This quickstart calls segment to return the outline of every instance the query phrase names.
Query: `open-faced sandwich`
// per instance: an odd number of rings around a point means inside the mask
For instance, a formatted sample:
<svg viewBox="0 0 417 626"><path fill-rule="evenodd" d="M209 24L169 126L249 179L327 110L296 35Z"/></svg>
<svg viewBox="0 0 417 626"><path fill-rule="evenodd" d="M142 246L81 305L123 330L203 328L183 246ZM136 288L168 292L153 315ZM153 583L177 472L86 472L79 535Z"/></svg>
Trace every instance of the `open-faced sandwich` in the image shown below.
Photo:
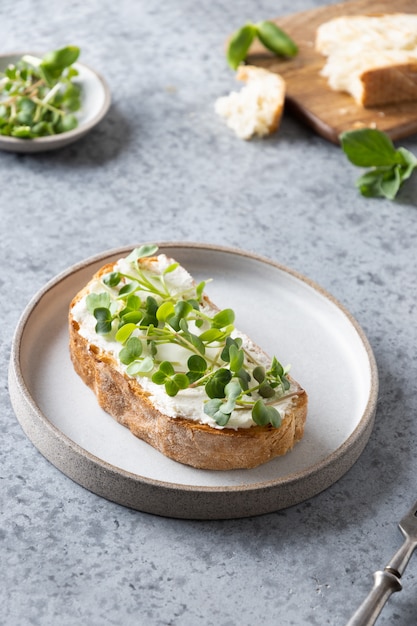
<svg viewBox="0 0 417 626"><path fill-rule="evenodd" d="M307 394L275 357L270 358L244 334L235 329L233 309L217 309L204 292L205 282L197 284L186 270L172 259L163 254L155 255L158 247L146 244L114 263L104 266L72 300L69 313L70 353L75 370L96 395L100 406L135 435L172 459L200 469L224 470L255 467L289 451L303 435L307 411Z"/></svg>

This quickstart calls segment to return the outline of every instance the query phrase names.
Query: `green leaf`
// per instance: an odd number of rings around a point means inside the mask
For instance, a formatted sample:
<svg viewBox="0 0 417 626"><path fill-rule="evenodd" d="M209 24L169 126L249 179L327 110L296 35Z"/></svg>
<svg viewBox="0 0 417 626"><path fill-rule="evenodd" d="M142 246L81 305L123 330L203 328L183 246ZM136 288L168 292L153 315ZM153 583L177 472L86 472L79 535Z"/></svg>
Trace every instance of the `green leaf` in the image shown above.
<svg viewBox="0 0 417 626"><path fill-rule="evenodd" d="M139 358L141 356L143 348L142 343L138 337L130 337L127 342L124 348L120 351L119 356L120 361L124 364L128 365Z"/></svg>
<svg viewBox="0 0 417 626"><path fill-rule="evenodd" d="M244 353L242 349L238 349L235 345L231 345L229 350L230 362L230 367L231 371L235 373L239 371L242 367L244 362Z"/></svg>
<svg viewBox="0 0 417 626"><path fill-rule="evenodd" d="M175 312L174 306L172 302L166 301L161 304L158 308L156 312L156 317L158 321L165 322L170 318L174 316Z"/></svg>
<svg viewBox="0 0 417 626"><path fill-rule="evenodd" d="M233 345L239 348L242 346L242 340L241 338L237 338L227 337L226 340L225 345L221 353L221 359L226 362L230 362L230 347Z"/></svg>
<svg viewBox="0 0 417 626"><path fill-rule="evenodd" d="M204 412L215 420L217 424L221 426L225 426L228 422L230 418L230 414L226 414L219 409L223 403L221 399L211 399L205 403L204 408Z"/></svg>
<svg viewBox="0 0 417 626"><path fill-rule="evenodd" d="M164 361L160 364L159 368L160 372L164 373L165 376L171 376L175 374L175 371L173 365L168 361Z"/></svg>
<svg viewBox="0 0 417 626"><path fill-rule="evenodd" d="M80 49L75 46L67 46L62 48L48 53L43 56L41 63L41 65L49 69L54 70L62 70L76 62L80 54Z"/></svg>
<svg viewBox="0 0 417 626"><path fill-rule="evenodd" d="M237 398L241 395L242 391L240 384L236 381L233 380L227 384L225 388L225 392L226 402L221 405L219 409L222 413L230 415L235 408Z"/></svg>
<svg viewBox="0 0 417 626"><path fill-rule="evenodd" d="M212 326L215 328L223 328L234 323L235 317L235 312L231 309L225 309L218 312L212 319Z"/></svg>
<svg viewBox="0 0 417 626"><path fill-rule="evenodd" d="M149 356L147 356L143 359L134 361L127 367L126 371L128 375L133 376L142 375L147 375L151 373L154 367L154 360Z"/></svg>
<svg viewBox="0 0 417 626"><path fill-rule="evenodd" d="M230 39L227 51L227 60L231 68L234 70L245 60L250 47L257 33L256 27L252 24L248 23L234 33Z"/></svg>
<svg viewBox="0 0 417 626"><path fill-rule="evenodd" d="M123 344L128 340L131 335L136 329L136 324L134 323L126 323L121 326L117 331L115 337L116 341L117 341Z"/></svg>
<svg viewBox="0 0 417 626"><path fill-rule="evenodd" d="M275 54L279 56L293 57L297 55L298 51L298 48L294 41L281 29L274 23L269 21L261 21L256 26L257 36L264 46Z"/></svg>
<svg viewBox="0 0 417 626"><path fill-rule="evenodd" d="M102 279L103 283L112 288L118 285L121 279L121 274L118 272L112 272L102 277Z"/></svg>
<svg viewBox="0 0 417 626"><path fill-rule="evenodd" d="M78 126L78 120L76 116L72 114L68 114L61 117L57 125L57 132L58 134L70 131L74 129Z"/></svg>
<svg viewBox="0 0 417 626"><path fill-rule="evenodd" d="M232 377L232 373L228 369L224 368L219 368L213 375L206 383L205 388L206 393L209 398L225 398L225 387L230 381Z"/></svg>
<svg viewBox="0 0 417 626"><path fill-rule="evenodd" d="M271 398L275 396L275 390L268 383L264 382L262 382L258 390L260 395L264 398Z"/></svg>
<svg viewBox="0 0 417 626"><path fill-rule="evenodd" d="M133 293L137 290L138 286L139 285L135 282L129 282L124 285L124 287L123 285L119 291L119 297L122 298L127 295L129 295Z"/></svg>
<svg viewBox="0 0 417 626"><path fill-rule="evenodd" d="M104 308L108 309L110 305L110 297L108 293L104 292L99 294L95 293L91 293L87 295L86 302L87 311L93 314L96 308Z"/></svg>
<svg viewBox="0 0 417 626"><path fill-rule="evenodd" d="M188 388L189 384L188 378L185 374L177 373L173 377L166 380L165 383L165 389L168 395L171 397L175 396L181 390Z"/></svg>
<svg viewBox="0 0 417 626"><path fill-rule="evenodd" d="M109 309L104 307L99 307L94 309L94 317L96 318L97 322L95 329L98 334L107 334L111 331L111 327L113 318Z"/></svg>
<svg viewBox="0 0 417 626"><path fill-rule="evenodd" d="M265 426L271 424L277 429L281 424L281 417L278 411L275 407L265 405L265 404L262 400L258 400L254 405L252 409L252 418L255 423L260 426Z"/></svg>
<svg viewBox="0 0 417 626"><path fill-rule="evenodd" d="M362 167L390 166L399 163L404 163L404 156L396 150L390 138L384 133L376 129L366 128L357 130L347 131L341 134L340 137L342 148L348 158L354 165Z"/></svg>
<svg viewBox="0 0 417 626"><path fill-rule="evenodd" d="M266 375L265 368L261 366L256 366L253 370L252 374L254 378L258 383L262 383L264 380Z"/></svg>
<svg viewBox="0 0 417 626"><path fill-rule="evenodd" d="M199 283L196 288L196 296L199 302L202 299L206 283L207 282L203 281Z"/></svg>
<svg viewBox="0 0 417 626"><path fill-rule="evenodd" d="M188 359L187 364L190 371L196 373L203 374L206 372L207 368L207 363L205 359L198 355L193 355Z"/></svg>
<svg viewBox="0 0 417 626"><path fill-rule="evenodd" d="M177 262L175 262L171 264L165 269L164 268L163 275L164 275L168 274L174 271L179 267L179 263Z"/></svg>
<svg viewBox="0 0 417 626"><path fill-rule="evenodd" d="M158 251L158 246L154 244L146 244L134 249L126 258L126 260L131 262L136 261L141 258L152 256Z"/></svg>
<svg viewBox="0 0 417 626"><path fill-rule="evenodd" d="M212 328L202 332L199 336L201 340L202 341L209 344L214 342L218 342L222 340L224 337L224 333L221 329Z"/></svg>

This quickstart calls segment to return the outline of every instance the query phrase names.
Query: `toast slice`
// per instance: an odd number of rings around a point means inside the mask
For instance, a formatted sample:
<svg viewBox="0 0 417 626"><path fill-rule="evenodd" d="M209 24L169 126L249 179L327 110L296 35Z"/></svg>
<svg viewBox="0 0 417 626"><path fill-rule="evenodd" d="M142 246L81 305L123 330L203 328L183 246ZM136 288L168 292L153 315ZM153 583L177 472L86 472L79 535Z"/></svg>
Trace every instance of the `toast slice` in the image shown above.
<svg viewBox="0 0 417 626"><path fill-rule="evenodd" d="M271 359L245 335L234 328L232 309L219 310L204 292L205 283L196 284L188 272L173 260L161 254L155 256L156 246L142 246L125 258L101 268L71 302L69 313L69 349L75 371L94 392L101 407L135 435L171 459L200 469L223 470L255 467L289 451L303 436L307 410L307 394L275 358Z"/></svg>
<svg viewBox="0 0 417 626"><path fill-rule="evenodd" d="M317 30L315 47L317 51L328 58L321 74L327 78L330 89L348 92L360 106L371 107L417 100L417 15L394 13L381 15L364 15L342 16L321 24Z"/></svg>

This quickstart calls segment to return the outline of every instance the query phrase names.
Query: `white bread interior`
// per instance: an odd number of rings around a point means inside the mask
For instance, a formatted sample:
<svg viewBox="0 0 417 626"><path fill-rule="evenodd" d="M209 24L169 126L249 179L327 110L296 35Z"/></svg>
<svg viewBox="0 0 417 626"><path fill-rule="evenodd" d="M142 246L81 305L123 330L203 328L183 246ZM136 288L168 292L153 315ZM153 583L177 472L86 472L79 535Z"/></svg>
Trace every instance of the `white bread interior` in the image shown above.
<svg viewBox="0 0 417 626"><path fill-rule="evenodd" d="M247 140L255 136L263 137L272 133L278 129L283 112L286 87L284 79L279 75L262 68L247 65L243 65L238 68L237 79L246 82L245 86L239 91L233 91L229 95L218 98L215 104L215 112L227 121L227 126L233 130L238 137Z"/></svg>
<svg viewBox="0 0 417 626"><path fill-rule="evenodd" d="M417 99L417 14L394 14L344 16L333 19L320 25L317 30L315 46L317 51L328 58L321 73L327 78L330 89L349 93L361 107L370 107L415 100Z"/></svg>
<svg viewBox="0 0 417 626"><path fill-rule="evenodd" d="M217 428L185 418L180 415L174 417L166 415L153 404L152 397L140 384L140 377L129 377L121 368L113 355L81 335L79 322L74 318L73 311L76 304L90 292L90 285L98 278L112 271L113 263L101 269L71 303L69 314L69 345L71 358L76 372L95 394L101 407L135 435L171 459L200 469L223 470L255 467L288 452L302 438L307 414L307 395L298 383L291 378L292 399L282 414L282 423L280 427L254 425L249 428Z"/></svg>

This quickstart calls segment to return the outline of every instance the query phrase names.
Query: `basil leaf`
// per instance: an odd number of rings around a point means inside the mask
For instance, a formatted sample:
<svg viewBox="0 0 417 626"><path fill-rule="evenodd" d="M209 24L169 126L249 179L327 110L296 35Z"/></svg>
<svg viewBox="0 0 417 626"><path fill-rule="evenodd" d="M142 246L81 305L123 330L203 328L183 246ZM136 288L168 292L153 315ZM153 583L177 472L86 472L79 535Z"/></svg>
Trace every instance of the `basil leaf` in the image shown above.
<svg viewBox="0 0 417 626"><path fill-rule="evenodd" d="M298 51L298 48L294 41L281 29L274 23L269 21L263 21L256 24L257 35L262 44L269 50L279 56L293 57L297 55Z"/></svg>
<svg viewBox="0 0 417 626"><path fill-rule="evenodd" d="M404 155L398 153L389 137L384 133L375 129L365 128L352 131L347 131L341 134L340 138L343 150L350 161L355 165L363 167L388 166L404 162Z"/></svg>
<svg viewBox="0 0 417 626"><path fill-rule="evenodd" d="M227 52L227 60L230 66L234 70L236 70L240 63L245 60L249 49L257 33L256 27L252 24L247 24L233 34L230 40Z"/></svg>

